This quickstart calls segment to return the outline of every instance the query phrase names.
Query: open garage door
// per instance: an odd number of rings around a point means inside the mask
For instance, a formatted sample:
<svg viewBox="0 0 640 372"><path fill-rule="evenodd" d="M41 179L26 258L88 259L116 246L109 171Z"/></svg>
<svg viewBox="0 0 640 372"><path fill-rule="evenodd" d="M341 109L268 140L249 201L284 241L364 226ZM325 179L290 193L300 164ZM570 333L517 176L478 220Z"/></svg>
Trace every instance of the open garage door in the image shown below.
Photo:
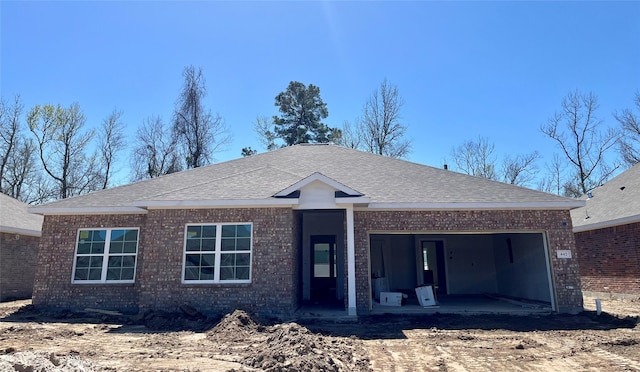
<svg viewBox="0 0 640 372"><path fill-rule="evenodd" d="M460 234L370 234L370 258L372 281L372 301L379 299L379 291L402 292L410 305L415 294L415 287L423 285L432 285L438 297L446 296L489 297L507 300L513 303L517 301L554 309L553 291L550 272L549 258L544 233L506 233Z"/></svg>

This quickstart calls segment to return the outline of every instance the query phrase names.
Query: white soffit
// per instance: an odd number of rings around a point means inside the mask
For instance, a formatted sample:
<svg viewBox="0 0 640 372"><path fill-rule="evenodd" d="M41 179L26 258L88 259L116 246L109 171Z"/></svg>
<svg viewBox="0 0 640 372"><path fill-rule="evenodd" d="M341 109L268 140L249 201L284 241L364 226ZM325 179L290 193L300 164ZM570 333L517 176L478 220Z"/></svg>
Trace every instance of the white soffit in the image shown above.
<svg viewBox="0 0 640 372"><path fill-rule="evenodd" d="M297 191L314 182L317 181L321 182L331 187L337 191L340 191L348 195L353 196L362 196L362 193L347 186L333 179L326 176L319 172L315 172L309 176L299 181L279 192L273 195L276 197L285 197L293 192Z"/></svg>

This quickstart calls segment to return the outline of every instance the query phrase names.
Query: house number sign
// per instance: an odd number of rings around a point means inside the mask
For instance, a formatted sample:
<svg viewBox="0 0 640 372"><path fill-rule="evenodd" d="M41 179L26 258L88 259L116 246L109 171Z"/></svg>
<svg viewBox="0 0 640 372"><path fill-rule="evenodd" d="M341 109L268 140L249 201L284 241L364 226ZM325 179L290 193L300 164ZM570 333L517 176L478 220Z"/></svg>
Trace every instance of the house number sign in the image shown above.
<svg viewBox="0 0 640 372"><path fill-rule="evenodd" d="M557 250L557 258L566 259L568 259L572 258L572 252L569 250Z"/></svg>

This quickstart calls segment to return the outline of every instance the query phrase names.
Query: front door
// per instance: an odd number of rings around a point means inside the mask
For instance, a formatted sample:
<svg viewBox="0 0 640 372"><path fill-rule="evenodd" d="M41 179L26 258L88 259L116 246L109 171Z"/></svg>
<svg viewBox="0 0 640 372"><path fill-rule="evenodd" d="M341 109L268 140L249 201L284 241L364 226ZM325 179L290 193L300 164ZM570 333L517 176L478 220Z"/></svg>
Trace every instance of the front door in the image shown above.
<svg viewBox="0 0 640 372"><path fill-rule="evenodd" d="M319 303L335 302L337 299L336 295L337 273L336 235L311 235L311 250L310 255L312 259L311 272L311 286L310 291L312 302Z"/></svg>

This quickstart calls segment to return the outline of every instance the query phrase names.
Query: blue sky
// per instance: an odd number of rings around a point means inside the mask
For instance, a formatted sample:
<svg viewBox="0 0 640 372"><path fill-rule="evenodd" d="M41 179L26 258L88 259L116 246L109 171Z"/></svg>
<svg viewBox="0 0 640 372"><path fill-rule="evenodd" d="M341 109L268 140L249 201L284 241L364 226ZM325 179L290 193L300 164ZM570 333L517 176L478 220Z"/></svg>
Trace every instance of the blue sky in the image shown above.
<svg viewBox="0 0 640 372"><path fill-rule="evenodd" d="M252 128L257 115L278 115L273 98L293 80L318 86L330 113L325 123L336 128L360 115L363 103L384 78L396 85L405 102L401 112L414 146L408 160L439 167L450 160L451 149L465 141L483 136L495 143L497 157L539 151L543 156L540 166L557 152L554 143L538 130L560 107L561 101L570 91L593 92L599 97L598 115L608 125L617 125L611 112L633 107L633 95L640 90L640 2L455 2L326 2L225 2L207 1L185 2L116 1L96 2L48 1L1 1L1 93L7 99L19 93L27 110L37 104L81 104L89 127L96 126L114 109L123 110L130 140L145 117L157 114L169 121L182 84L182 69L189 64L202 68L207 82L209 108L226 119L234 139L226 151L216 154L216 162L238 158L245 145L263 151ZM122 155L119 176L122 182L128 181L128 155Z"/></svg>

